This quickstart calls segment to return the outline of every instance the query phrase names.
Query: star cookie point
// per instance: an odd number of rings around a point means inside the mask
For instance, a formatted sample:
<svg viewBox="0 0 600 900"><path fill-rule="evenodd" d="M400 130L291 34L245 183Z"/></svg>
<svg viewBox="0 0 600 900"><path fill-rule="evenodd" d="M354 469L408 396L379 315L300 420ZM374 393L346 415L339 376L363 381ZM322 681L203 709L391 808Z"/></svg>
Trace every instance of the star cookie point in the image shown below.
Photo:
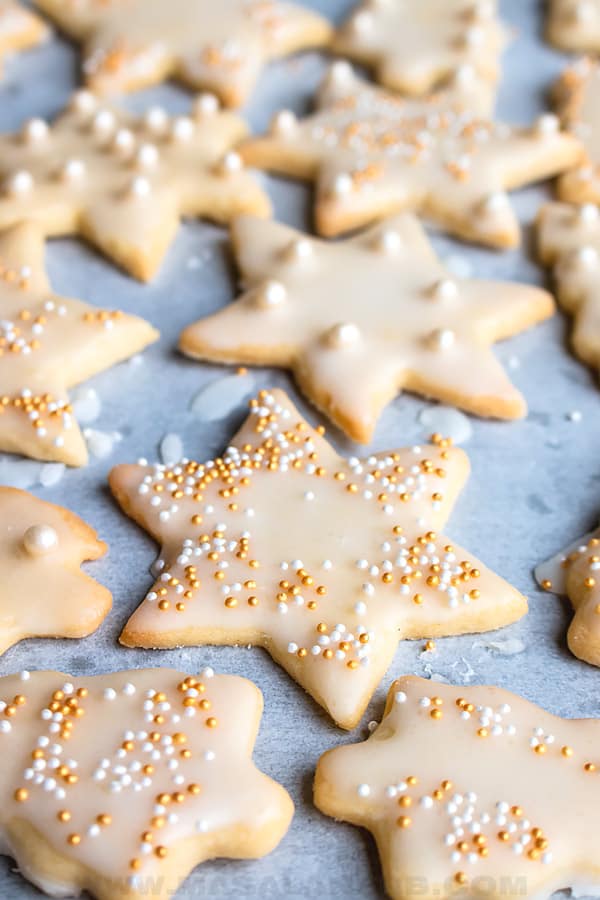
<svg viewBox="0 0 600 900"><path fill-rule="evenodd" d="M12 0L1 0L0 5L0 74L3 57L7 54L17 51L25 50L38 45L46 40L49 34L49 30L41 19L24 6Z"/></svg>
<svg viewBox="0 0 600 900"><path fill-rule="evenodd" d="M600 0L550 0L546 30L549 41L559 48L569 51L597 53L600 49Z"/></svg>
<svg viewBox="0 0 600 900"><path fill-rule="evenodd" d="M600 203L600 116L597 109L597 98L600 87L600 65L587 57L578 60L562 73L554 89L555 105L564 127L581 141L584 151L583 157L576 166L562 175L558 181L557 188L559 197L564 201L576 203Z"/></svg>

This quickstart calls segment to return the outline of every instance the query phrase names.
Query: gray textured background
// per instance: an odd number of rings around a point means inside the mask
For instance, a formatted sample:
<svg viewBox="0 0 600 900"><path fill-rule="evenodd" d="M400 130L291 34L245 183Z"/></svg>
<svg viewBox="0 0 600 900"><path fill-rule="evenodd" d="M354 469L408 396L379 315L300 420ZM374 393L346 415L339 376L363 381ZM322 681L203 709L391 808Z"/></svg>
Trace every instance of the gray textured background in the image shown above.
<svg viewBox="0 0 600 900"><path fill-rule="evenodd" d="M369 719L379 718L390 679L403 673L438 674L458 683L472 667L472 682L500 684L565 716L600 716L600 672L574 659L565 648L565 635L570 616L567 604L536 589L531 567L597 523L600 506L600 393L593 375L570 354L567 344L569 326L563 315L497 348L500 359L518 358L521 366L510 373L529 401L530 414L524 422L505 424L473 420L474 434L467 446L474 470L446 532L512 582L531 599L529 617L492 639L519 638L527 645L522 655L500 656L475 644L474 637L439 640L437 654L422 656L422 643L403 643L359 730L345 735L261 650L206 648L153 652L125 650L117 645L118 633L152 581L148 570L156 551L151 541L121 514L107 492L106 475L111 465L143 455L155 459L159 442L168 431L182 435L186 454L201 460L221 451L242 417L242 412L208 427L189 414L190 398L223 370L186 361L174 351L178 334L184 325L230 301L237 287L224 232L202 222L183 225L158 278L149 286L138 285L77 240L52 241L47 260L56 291L143 315L161 330L162 341L145 353L143 365L111 370L92 381L103 402L101 417L92 427L125 434L110 458L67 473L55 488L38 490L42 498L66 505L87 519L110 544L109 557L87 569L114 592L114 609L98 633L84 641L27 641L9 650L0 660L0 674L29 669L59 668L74 675L115 669L165 665L194 671L209 663L218 671L246 675L262 687L267 705L255 753L258 764L287 787L298 805L289 835L272 856L258 863L222 862L207 863L191 875L178 896L266 898L314 896L375 898L383 894L378 862L370 836L322 817L311 804L311 778L317 758L327 747L364 737ZM546 91L567 59L541 43L542 3L535 0L501 0L502 15L515 29L515 40L506 55L498 115L508 121L528 122L544 108ZM78 53L58 37L45 47L9 61L0 89L0 129L15 129L27 116L53 116L64 104L78 77ZM533 260L531 222L548 192L536 187L513 196L526 232L523 251L502 254L468 247L436 235L433 240L443 256L457 255L468 262L476 275L543 284L545 276ZM254 130L264 129L273 111L283 106L305 111L326 62L316 53L271 66L264 74L246 113ZM391 404L382 417L372 448L379 450L424 438L417 417L425 402L405 395ZM310 225L310 192L307 187L266 178L278 218L302 228ZM13 871L12 862L0 857L0 896L19 900L39 895ZM158 100L173 110L187 108L186 92L169 86L143 93L128 101L138 109ZM281 385L307 410L287 375L266 370L256 372L256 386ZM339 22L354 0L303 0ZM356 449L340 435L329 431L339 449L348 454ZM567 419L574 409L583 415L579 424ZM189 268L190 259L203 260L201 268Z"/></svg>

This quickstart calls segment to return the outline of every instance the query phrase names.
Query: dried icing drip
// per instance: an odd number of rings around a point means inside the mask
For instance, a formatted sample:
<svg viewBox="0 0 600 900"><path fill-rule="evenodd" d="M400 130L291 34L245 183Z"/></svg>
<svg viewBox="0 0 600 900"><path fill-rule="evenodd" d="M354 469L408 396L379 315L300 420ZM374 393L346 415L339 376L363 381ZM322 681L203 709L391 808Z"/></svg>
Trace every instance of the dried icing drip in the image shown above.
<svg viewBox="0 0 600 900"><path fill-rule="evenodd" d="M507 656L517 655L521 653L526 649L526 645L522 640L514 638L498 641L476 641L473 645L473 649L479 648L491 651L500 655Z"/></svg>
<svg viewBox="0 0 600 900"><path fill-rule="evenodd" d="M238 409L253 391L254 387L254 379L249 375L228 375L212 382L200 390L194 397L190 405L190 409L200 420L208 422L215 421L225 418Z"/></svg>
<svg viewBox="0 0 600 900"><path fill-rule="evenodd" d="M172 465L183 457L183 443L181 438L178 434L170 433L164 436L160 444L160 456L164 464L168 465Z"/></svg>
<svg viewBox="0 0 600 900"><path fill-rule="evenodd" d="M82 424L89 424L95 421L99 418L102 407L100 398L95 389L84 386L80 386L70 393L71 406L76 419Z"/></svg>
<svg viewBox="0 0 600 900"><path fill-rule="evenodd" d="M419 415L419 421L429 433L437 432L445 435L452 440L455 445L465 443L472 437L472 427L470 421L464 414L452 407L436 406L423 409Z"/></svg>
<svg viewBox="0 0 600 900"><path fill-rule="evenodd" d="M87 428L83 432L89 452L92 456L98 459L105 459L111 455L116 444L122 440L122 434L116 431L108 432Z"/></svg>
<svg viewBox="0 0 600 900"><path fill-rule="evenodd" d="M347 722L377 681L381 665L391 659L399 638L463 632L494 620L496 625L519 618L525 607L522 597L435 530L445 520L466 474L466 459L443 438L435 437L434 444L361 459L340 459L323 439L322 430L309 428L283 394L263 392L251 402L251 416L224 456L203 464L185 459L176 466L119 466L110 474L111 488L128 511L163 542L156 583L125 629L121 640L129 645L167 646L175 633L179 644L199 643L197 635L219 633L221 642L266 643L276 657L309 691L313 691L339 721Z"/></svg>

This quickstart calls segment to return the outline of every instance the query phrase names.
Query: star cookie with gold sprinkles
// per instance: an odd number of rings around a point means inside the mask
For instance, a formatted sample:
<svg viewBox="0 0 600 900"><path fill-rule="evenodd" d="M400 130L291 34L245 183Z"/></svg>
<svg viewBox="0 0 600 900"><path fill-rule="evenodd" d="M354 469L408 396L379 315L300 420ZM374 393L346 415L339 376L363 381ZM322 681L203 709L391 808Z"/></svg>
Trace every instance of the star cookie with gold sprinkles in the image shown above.
<svg viewBox="0 0 600 900"><path fill-rule="evenodd" d="M68 389L139 352L158 338L158 333L145 320L116 311L100 309L75 299L59 297L51 291L45 269L43 236L37 224L23 223L0 232L0 450L21 454L42 460L58 461L77 466L87 463L87 450L68 398Z"/></svg>
<svg viewBox="0 0 600 900"><path fill-rule="evenodd" d="M512 587L440 533L468 475L468 458L437 435L431 444L371 455L364 459L340 457L323 437L323 429L310 427L281 391L262 392L251 402L249 418L223 456L203 463L185 460L175 465L119 465L110 472L110 486L120 506L161 544L157 580L124 629L120 642L129 647L163 648L204 644L252 644L263 647L344 728L355 727L394 655L399 641L485 631L509 624L524 616L528 602Z"/></svg>
<svg viewBox="0 0 600 900"><path fill-rule="evenodd" d="M567 643L572 653L580 659L595 666L600 666L600 528L581 538L563 552L538 566L535 573L537 581L544 590L568 597L574 609L574 617L567 633Z"/></svg>
<svg viewBox="0 0 600 900"><path fill-rule="evenodd" d="M85 45L84 74L88 85L96 92L113 94L137 89L174 77L194 88L213 90L229 106L239 106L248 98L264 65L270 61L304 49L328 45L334 31L327 20L299 4L272 0L119 0L35 0L37 6L45 12L68 34Z"/></svg>
<svg viewBox="0 0 600 900"><path fill-rule="evenodd" d="M587 364L600 372L600 211L595 205L585 204L581 206L553 203L541 209L538 219L538 240L539 256L544 264L553 267L557 296L562 307L575 317L572 341L575 354Z"/></svg>
<svg viewBox="0 0 600 900"><path fill-rule="evenodd" d="M79 234L136 278L148 281L157 271L177 231L181 216L207 217L218 222L227 222L238 213L270 214L269 200L256 181L244 171L240 157L231 149L246 135L246 124L237 115L221 111L214 95L201 95L195 102L191 114L171 117L161 106L150 107L141 117L107 106L85 90L73 95L68 109L50 126L40 119L28 120L19 133L0 136L0 227L28 218L36 221L47 236Z"/></svg>
<svg viewBox="0 0 600 900"><path fill-rule="evenodd" d="M1 63L6 56L16 51L25 50L40 44L48 37L49 32L47 27L41 19L24 6L11 0L0 0L0 75L1 73Z"/></svg>
<svg viewBox="0 0 600 900"><path fill-rule="evenodd" d="M526 402L510 381L491 350L493 342L515 334L553 314L554 304L550 294L533 286L455 278L437 259L421 225L412 214L401 214L354 237L328 243L272 221L241 217L232 224L232 240L247 291L233 304L185 329L179 343L186 355L212 361L290 367L304 393L354 440L369 443L384 406L405 388L482 415L511 419L525 415Z"/></svg>
<svg viewBox="0 0 600 900"><path fill-rule="evenodd" d="M277 113L268 134L242 143L240 152L249 164L316 183L315 216L317 231L327 237L355 229L398 210L417 210L456 236L499 247L516 246L521 231L505 191L559 174L577 164L583 151L576 137L561 132L557 117L544 114L531 128L515 128L491 121L473 113L468 92L447 90L423 99L406 99L370 85L355 76L347 62L334 63L317 96L318 112L299 121L289 110Z"/></svg>
<svg viewBox="0 0 600 900"><path fill-rule="evenodd" d="M499 58L507 39L505 30L497 19L497 0L422 0L418 3L408 4L391 0L362 0L337 32L332 46L333 50L373 69L377 80L385 87L410 95L423 95L453 80L476 82L481 92L481 111L489 112L493 106L499 74Z"/></svg>
<svg viewBox="0 0 600 900"><path fill-rule="evenodd" d="M549 0L549 8L546 33L550 42L566 51L600 53L600 0Z"/></svg>
<svg viewBox="0 0 600 900"><path fill-rule="evenodd" d="M584 154L577 166L562 175L558 181L558 195L563 200L576 203L600 203L600 113L597 100L600 90L600 65L589 59L580 59L564 72L556 84L554 91L557 111L566 129L580 140L584 149Z"/></svg>
<svg viewBox="0 0 600 900"><path fill-rule="evenodd" d="M159 900L173 897L180 885L196 865L220 856L254 860L271 852L285 835L293 813L293 803L284 789L254 766L252 754L263 706L260 690L247 679L205 671L193 676L162 667L75 678L54 671L25 672L0 679L0 744L4 761L0 777L2 853L13 856L23 876L51 896L71 896L86 891L99 900L138 900L150 894Z"/></svg>
<svg viewBox="0 0 600 900"><path fill-rule="evenodd" d="M93 529L70 511L43 501L22 490L0 486L0 558L2 575L0 579L0 654L23 639L34 637L53 637L80 638L88 636L98 628L111 609L111 593L79 569L83 561L97 559L106 553L106 545L98 539ZM14 713L7 711L6 703L2 703L0 713L0 734L3 729L1 719Z"/></svg>
<svg viewBox="0 0 600 900"><path fill-rule="evenodd" d="M330 750L318 763L314 789L315 804L324 814L370 830L378 846L387 894L395 900L418 896L425 898L463 896L497 898L551 895L555 890L586 885L585 893L596 893L600 880L597 856L595 785L600 773L600 722L596 720L569 720L554 716L521 697L495 687L457 687L408 676L394 682L389 691L383 720L367 741Z"/></svg>

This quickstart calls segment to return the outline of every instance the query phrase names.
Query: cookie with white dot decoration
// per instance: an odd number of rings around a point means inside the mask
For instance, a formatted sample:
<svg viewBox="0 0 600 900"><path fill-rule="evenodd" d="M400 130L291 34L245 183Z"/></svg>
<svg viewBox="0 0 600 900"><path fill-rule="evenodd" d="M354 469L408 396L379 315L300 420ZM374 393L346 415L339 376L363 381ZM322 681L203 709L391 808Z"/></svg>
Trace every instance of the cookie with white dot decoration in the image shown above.
<svg viewBox="0 0 600 900"><path fill-rule="evenodd" d="M410 95L425 94L454 79L459 82L474 81L481 93L480 111L488 113L493 106L499 72L499 57L507 39L505 30L498 20L496 0L422 0L418 3L406 3L395 0L363 0L353 11L350 17L339 29L333 43L333 50L373 69L377 80L386 87Z"/></svg>
<svg viewBox="0 0 600 900"><path fill-rule="evenodd" d="M256 181L244 171L241 159L232 149L246 134L246 125L237 115L221 111L214 95L202 95L196 99L191 114L171 117L162 107L151 107L140 117L105 105L86 90L74 94L68 108L51 126L39 118L26 122L19 133L0 136L0 228L26 218L35 220L47 236L79 234L138 279L149 280L157 271L177 231L181 216L207 217L218 222L227 222L242 211L265 216L270 212L269 200Z"/></svg>
<svg viewBox="0 0 600 900"><path fill-rule="evenodd" d="M262 695L254 684L238 676L215 676L209 668L194 676L163 668L73 678L53 671L25 672L0 679L0 744L3 760L0 778L2 852L14 858L23 876L51 896L74 896L85 890L100 900L134 900L151 895L159 900L170 898L195 866L215 857L258 858L271 852L285 835L294 809L287 792L253 765L252 752L262 712Z"/></svg>
<svg viewBox="0 0 600 900"><path fill-rule="evenodd" d="M2 576L0 580L0 654L22 639L33 637L56 637L77 638L86 637L98 628L111 609L111 593L79 569L82 562L99 558L106 553L106 545L98 539L93 529L70 511L43 501L22 490L0 486L0 555ZM6 714L5 704L0 705ZM3 725L0 714L0 731Z"/></svg>
<svg viewBox="0 0 600 900"><path fill-rule="evenodd" d="M36 224L26 222L0 232L0 450L78 466L87 462L87 450L68 398L68 389L139 352L158 338L158 333L145 320L116 311L100 309L79 300L57 296L52 291L45 272L43 235Z"/></svg>
<svg viewBox="0 0 600 900"><path fill-rule="evenodd" d="M308 47L320 47L329 43L333 28L327 20L299 4L273 0L129 0L125 3L112 0L35 0L37 6L44 11L67 33L85 44L84 73L87 83L95 92L116 93L136 89L174 77L195 88L208 89L218 94L228 106L238 106L247 99L264 65L269 61Z"/></svg>
<svg viewBox="0 0 600 900"><path fill-rule="evenodd" d="M382 722L366 742L332 749L319 760L314 787L315 803L323 813L372 831L379 851L387 893L395 900L418 896L428 899L461 896L497 898L551 895L555 890L585 885L585 893L597 893L600 877L597 858L595 787L600 767L600 722L596 720L568 720L554 716L521 697L495 687L458 687L406 676L391 685Z"/></svg>
<svg viewBox="0 0 600 900"><path fill-rule="evenodd" d="M578 206L554 203L543 206L538 218L538 244L540 258L544 264L553 267L557 296L562 307L574 316L574 327L571 339L575 353L587 364L600 372L600 212L596 206L589 204Z"/></svg>
<svg viewBox="0 0 600 900"><path fill-rule="evenodd" d="M560 48L568 51L596 53L600 51L600 0L549 0L549 8L547 26L547 36L551 43Z"/></svg>
<svg viewBox="0 0 600 900"><path fill-rule="evenodd" d="M233 245L247 290L235 303L185 329L179 343L185 354L210 361L245 363L289 367L307 396L355 440L369 443L383 407L403 389L434 397L480 415L511 419L525 415L526 402L510 381L491 350L493 342L513 335L553 314L554 305L550 294L532 286L454 278L437 258L418 220L410 214L401 214L355 237L327 243L272 221L241 217L232 224Z"/></svg>
<svg viewBox="0 0 600 900"><path fill-rule="evenodd" d="M110 486L120 506L161 544L157 581L126 625L120 641L127 646L157 648L204 644L254 644L262 647L344 727L355 727L393 657L399 640L485 631L506 625L526 614L527 602L515 589L439 533L469 473L468 457L437 435L433 443L359 458L340 458L322 435L305 421L282 392L263 392L251 402L250 416L223 456L203 463L185 460L176 465L119 465L110 472Z"/></svg>
<svg viewBox="0 0 600 900"><path fill-rule="evenodd" d="M47 27L41 19L24 6L11 0L0 0L0 75L3 57L16 51L24 50L42 43L48 37L49 31Z"/></svg>
<svg viewBox="0 0 600 900"><path fill-rule="evenodd" d="M584 154L578 165L560 177L557 184L559 197L566 201L577 203L600 203L600 113L597 102L600 89L600 66L589 59L581 59L564 72L555 86L554 93L557 111L565 127L580 140L584 149Z"/></svg>
<svg viewBox="0 0 600 900"><path fill-rule="evenodd" d="M329 237L363 226L397 210L417 210L457 236L498 247L517 245L521 231L505 191L561 173L577 164L583 151L576 137L561 132L557 117L545 114L530 128L513 128L473 113L468 89L450 89L423 99L406 99L357 79L348 63L338 62L332 66L317 96L317 112L300 121L289 111L278 112L266 136L248 139L239 150L246 162L275 172L316 182L315 216L317 231Z"/></svg>

